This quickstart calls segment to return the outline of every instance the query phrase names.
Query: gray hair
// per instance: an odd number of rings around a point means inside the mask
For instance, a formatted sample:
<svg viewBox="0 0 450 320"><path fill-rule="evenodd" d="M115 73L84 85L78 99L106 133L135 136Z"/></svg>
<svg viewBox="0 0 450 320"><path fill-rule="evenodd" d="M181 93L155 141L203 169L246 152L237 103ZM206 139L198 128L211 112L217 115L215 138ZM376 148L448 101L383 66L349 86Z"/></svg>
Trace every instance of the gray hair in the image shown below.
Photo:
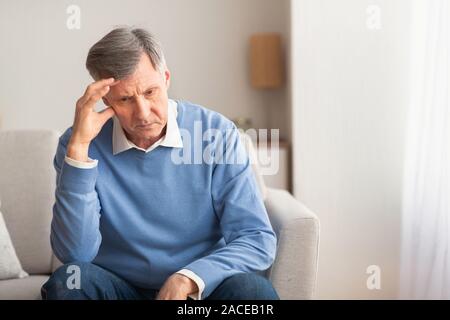
<svg viewBox="0 0 450 320"><path fill-rule="evenodd" d="M142 53L146 53L155 69L163 74L166 68L166 64L163 52L159 43L154 36L144 29L125 27L114 29L93 45L89 51L86 62L86 67L92 77L96 80L112 77L116 79L121 79L133 74L139 62Z"/></svg>

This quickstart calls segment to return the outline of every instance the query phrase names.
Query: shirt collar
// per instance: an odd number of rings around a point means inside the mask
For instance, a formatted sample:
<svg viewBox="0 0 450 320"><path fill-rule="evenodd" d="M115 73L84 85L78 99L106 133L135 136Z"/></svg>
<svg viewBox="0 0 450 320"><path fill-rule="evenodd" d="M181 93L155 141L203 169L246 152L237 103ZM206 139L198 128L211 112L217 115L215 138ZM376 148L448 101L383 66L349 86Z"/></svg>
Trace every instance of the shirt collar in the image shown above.
<svg viewBox="0 0 450 320"><path fill-rule="evenodd" d="M113 133L112 137L113 155L117 154L130 149L135 148L142 151L149 152L161 145L167 147L182 148L183 145L180 132L177 121L177 102L169 98L168 103L168 116L165 135L146 150L135 145L133 142L129 141L124 132L117 117L115 115L113 118Z"/></svg>

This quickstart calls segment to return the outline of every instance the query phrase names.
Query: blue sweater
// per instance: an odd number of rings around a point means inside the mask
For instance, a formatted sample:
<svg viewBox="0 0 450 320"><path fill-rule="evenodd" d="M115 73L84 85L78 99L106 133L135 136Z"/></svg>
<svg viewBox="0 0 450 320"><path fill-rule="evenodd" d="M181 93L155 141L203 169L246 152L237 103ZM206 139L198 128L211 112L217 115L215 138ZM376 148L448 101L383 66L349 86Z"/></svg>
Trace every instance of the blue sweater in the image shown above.
<svg viewBox="0 0 450 320"><path fill-rule="evenodd" d="M201 143L203 150L223 150L232 151L244 160L233 164L202 160L200 164L176 163L172 159L176 148L160 146L148 153L135 149L130 149L116 155L112 153L112 119L106 123L99 134L92 142L89 149L89 157L98 160L98 166L91 169L78 168L65 163L66 147L72 132L71 127L61 136L54 160L57 177L56 197L51 228L51 242L54 253L64 263L79 261L92 262L111 271L137 287L159 289L170 275L182 269L191 270L205 282L202 298L207 297L225 278L240 272L255 272L267 270L274 261L276 250L276 236L271 226L246 153L233 123L218 113L187 102L178 101L178 112L177 121L180 131L190 132L190 138L194 138L194 121L201 121L202 131L215 128L217 132L229 132L226 139L211 139ZM177 149L185 159L195 159L193 144L183 136L183 149Z"/></svg>

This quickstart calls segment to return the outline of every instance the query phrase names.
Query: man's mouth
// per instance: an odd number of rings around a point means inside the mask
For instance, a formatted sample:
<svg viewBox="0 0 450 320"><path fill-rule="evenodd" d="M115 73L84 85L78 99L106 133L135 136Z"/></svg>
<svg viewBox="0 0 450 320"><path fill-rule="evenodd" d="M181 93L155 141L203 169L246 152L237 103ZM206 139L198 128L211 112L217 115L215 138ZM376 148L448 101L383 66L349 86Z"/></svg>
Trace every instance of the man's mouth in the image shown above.
<svg viewBox="0 0 450 320"><path fill-rule="evenodd" d="M153 123L151 123L143 125L137 125L136 128L142 130L149 129L158 124L155 122Z"/></svg>

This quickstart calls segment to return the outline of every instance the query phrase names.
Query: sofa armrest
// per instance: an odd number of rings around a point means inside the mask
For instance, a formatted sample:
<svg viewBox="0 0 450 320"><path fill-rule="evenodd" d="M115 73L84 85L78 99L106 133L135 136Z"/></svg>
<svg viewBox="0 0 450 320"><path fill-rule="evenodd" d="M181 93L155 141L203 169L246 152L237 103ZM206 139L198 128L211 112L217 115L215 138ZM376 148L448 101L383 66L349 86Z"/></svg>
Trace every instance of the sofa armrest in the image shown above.
<svg viewBox="0 0 450 320"><path fill-rule="evenodd" d="M291 194L284 190L268 188L267 198L265 203L272 226L277 235L278 241L277 255L275 261L269 270L268 275L279 295L281 299L313 299L316 282L318 259L319 233L319 221L315 214L294 198Z"/></svg>

